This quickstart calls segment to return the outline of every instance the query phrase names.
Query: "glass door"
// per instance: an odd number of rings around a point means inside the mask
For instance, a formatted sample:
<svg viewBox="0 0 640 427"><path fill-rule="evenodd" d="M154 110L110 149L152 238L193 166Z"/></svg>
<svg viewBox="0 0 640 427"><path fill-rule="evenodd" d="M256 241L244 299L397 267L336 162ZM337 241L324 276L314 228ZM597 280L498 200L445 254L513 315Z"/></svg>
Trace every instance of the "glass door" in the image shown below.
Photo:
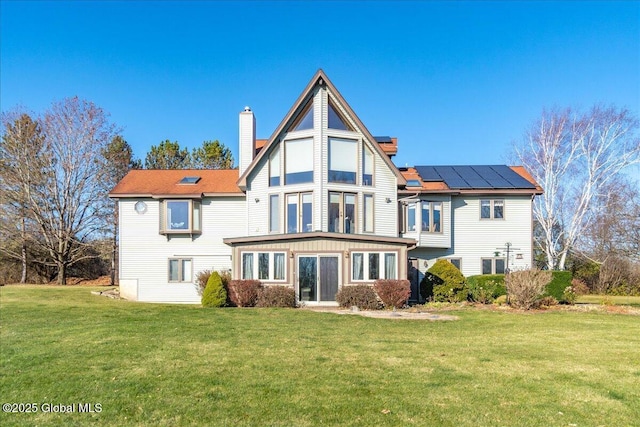
<svg viewBox="0 0 640 427"><path fill-rule="evenodd" d="M317 256L298 256L298 281L299 301L317 301L317 278L318 274L317 265Z"/></svg>
<svg viewBox="0 0 640 427"><path fill-rule="evenodd" d="M335 296L339 288L339 256L335 255L302 255L298 257L298 299L302 302L331 302L335 301Z"/></svg>

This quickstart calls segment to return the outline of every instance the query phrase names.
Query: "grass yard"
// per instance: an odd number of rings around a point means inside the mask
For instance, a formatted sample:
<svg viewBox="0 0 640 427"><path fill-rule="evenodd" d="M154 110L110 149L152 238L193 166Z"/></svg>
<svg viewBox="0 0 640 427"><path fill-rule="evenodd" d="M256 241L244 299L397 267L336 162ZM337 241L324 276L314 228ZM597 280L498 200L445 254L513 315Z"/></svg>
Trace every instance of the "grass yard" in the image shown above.
<svg viewBox="0 0 640 427"><path fill-rule="evenodd" d="M640 316L554 311L532 314L466 308L453 312L460 320L442 322L378 319L290 309L204 309L193 306L159 305L126 302L91 295L88 287L5 286L0 288L0 390L2 403L35 403L38 413L0 413L0 425L221 426L306 426L325 425L356 426L640 426ZM75 405L73 413L42 413L43 404ZM79 404L101 404L101 412L78 413Z"/></svg>

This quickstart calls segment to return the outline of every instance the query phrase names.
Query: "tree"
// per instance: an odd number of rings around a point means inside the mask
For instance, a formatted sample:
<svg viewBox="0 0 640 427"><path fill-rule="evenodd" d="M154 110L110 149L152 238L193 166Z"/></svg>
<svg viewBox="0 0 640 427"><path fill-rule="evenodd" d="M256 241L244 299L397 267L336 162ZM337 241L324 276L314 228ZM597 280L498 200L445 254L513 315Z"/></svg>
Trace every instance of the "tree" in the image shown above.
<svg viewBox="0 0 640 427"><path fill-rule="evenodd" d="M67 269L79 261L93 257L92 252L85 249L91 240L104 233L104 212L106 193L103 183L105 173L101 157L108 143L115 134L114 125L108 121L108 114L91 102L74 97L55 102L45 114L43 120L44 143L43 152L44 169L41 184L27 195L27 204L42 237L41 243L50 256L50 262L56 267L58 284L66 284Z"/></svg>
<svg viewBox="0 0 640 427"><path fill-rule="evenodd" d="M515 148L516 159L525 166L544 190L544 194L534 201L534 218L540 225L544 239L543 247L546 257L546 268L551 269L564 269L568 254L573 250L605 200L607 185L618 177L625 168L640 161L640 143L637 135L638 121L628 110L609 107L596 106L584 114L568 109L543 112L541 119L534 124L522 143Z"/></svg>
<svg viewBox="0 0 640 427"><path fill-rule="evenodd" d="M145 169L187 169L191 168L192 159L189 151L185 148L181 148L177 141L172 142L166 139L157 146L152 146L145 159Z"/></svg>
<svg viewBox="0 0 640 427"><path fill-rule="evenodd" d="M20 261L22 269L20 282L25 283L27 279L28 261L28 251L32 238L33 224L29 209L29 195L36 191L42 181L44 164L43 160L44 154L43 150L44 138L40 124L28 114L17 109L13 111L2 115L3 134L0 146L0 188L2 188L0 203L2 207L2 217L0 225L0 249L6 256Z"/></svg>
<svg viewBox="0 0 640 427"><path fill-rule="evenodd" d="M201 147L192 149L192 167L195 169L229 169L233 168L234 160L231 150L217 140L213 141L204 141Z"/></svg>
<svg viewBox="0 0 640 427"><path fill-rule="evenodd" d="M103 182L107 193L132 169L142 169L141 161L134 156L132 147L129 144L122 136L116 134L107 145L102 153L104 162L103 166L104 170L104 178ZM118 236L117 232L119 219L118 212L118 205L117 201L106 198L105 201L107 205L108 218L108 222L112 224L111 233L111 239L112 243L111 252L111 285L116 285Z"/></svg>

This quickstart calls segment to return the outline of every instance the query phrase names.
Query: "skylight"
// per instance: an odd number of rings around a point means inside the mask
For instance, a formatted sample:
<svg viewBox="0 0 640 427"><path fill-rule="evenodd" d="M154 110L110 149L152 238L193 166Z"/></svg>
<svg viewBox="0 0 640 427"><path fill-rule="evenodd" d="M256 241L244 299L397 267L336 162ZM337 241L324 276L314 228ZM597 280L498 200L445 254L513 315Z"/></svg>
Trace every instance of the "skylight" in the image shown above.
<svg viewBox="0 0 640 427"><path fill-rule="evenodd" d="M185 176L185 177L181 179L180 184L196 184L201 178L198 176Z"/></svg>
<svg viewBox="0 0 640 427"><path fill-rule="evenodd" d="M419 180L411 179L409 180L407 180L407 184L405 184L409 187L421 187L421 184Z"/></svg>

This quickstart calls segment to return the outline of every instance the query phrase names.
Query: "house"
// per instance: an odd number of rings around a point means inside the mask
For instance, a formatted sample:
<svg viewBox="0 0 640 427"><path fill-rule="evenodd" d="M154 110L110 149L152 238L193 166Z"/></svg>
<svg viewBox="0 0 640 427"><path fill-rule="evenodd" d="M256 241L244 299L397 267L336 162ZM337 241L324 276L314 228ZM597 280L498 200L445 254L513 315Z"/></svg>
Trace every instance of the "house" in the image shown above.
<svg viewBox="0 0 640 427"><path fill-rule="evenodd" d="M128 299L143 301L197 303L200 299L194 281L196 272L206 269L230 269L234 279L258 279L265 285L283 285L295 288L298 300L312 305L335 304L335 293L343 286L372 283L377 278L411 278L413 298L418 299L417 284L424 271L436 260L444 257L459 267L465 275L497 272L532 265L532 199L542 190L522 168L501 166L419 166L398 169L391 160L398 148L396 138L373 137L323 71L319 69L268 140L256 139L254 114L248 106L239 116L239 169L229 170L132 170L109 194L120 201L120 293Z"/></svg>

